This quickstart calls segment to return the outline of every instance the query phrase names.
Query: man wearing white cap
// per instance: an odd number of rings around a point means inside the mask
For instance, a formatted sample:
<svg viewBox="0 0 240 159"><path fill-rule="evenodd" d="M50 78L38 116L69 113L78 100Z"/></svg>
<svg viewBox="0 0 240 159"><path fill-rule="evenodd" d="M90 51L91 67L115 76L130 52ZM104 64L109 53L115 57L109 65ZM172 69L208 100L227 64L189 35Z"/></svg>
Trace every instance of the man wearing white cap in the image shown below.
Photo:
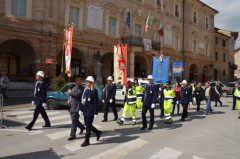
<svg viewBox="0 0 240 159"><path fill-rule="evenodd" d="M151 130L153 129L154 121L154 110L156 103L158 95L158 88L157 86L153 84L153 76L151 75L149 75L147 79L148 80L148 84L145 87L142 100L142 120L143 128L142 126L141 130L145 130L147 127L147 125L146 114L149 109L150 115L150 121L149 130Z"/></svg>
<svg viewBox="0 0 240 159"><path fill-rule="evenodd" d="M184 80L182 82L182 87L180 88L180 92L177 103L181 102L180 103L182 104L183 110L182 116L181 120L184 121L186 117L187 119L188 115L188 104L192 105L192 92L190 88L188 87L187 86L187 82L188 81Z"/></svg>
<svg viewBox="0 0 240 159"><path fill-rule="evenodd" d="M113 82L112 84L113 79L110 75L107 79L107 83L104 89L103 95L103 99L102 101L104 104L104 120L103 118L102 122L106 122L108 119L108 115L109 107L111 107L114 114L114 120L115 122L118 118L117 110L115 104L116 87L116 86Z"/></svg>
<svg viewBox="0 0 240 159"><path fill-rule="evenodd" d="M45 122L45 125L42 127L51 127L51 125L47 114L44 108L46 105L46 94L47 94L46 90L46 86L44 81L43 80L44 76L44 72L42 71L38 71L36 75L36 79L37 81L35 85L34 96L34 101L32 101L32 105L36 105L36 107L34 111L34 114L33 119L25 128L29 130L29 132L32 128L38 117L39 113L41 113L41 115Z"/></svg>

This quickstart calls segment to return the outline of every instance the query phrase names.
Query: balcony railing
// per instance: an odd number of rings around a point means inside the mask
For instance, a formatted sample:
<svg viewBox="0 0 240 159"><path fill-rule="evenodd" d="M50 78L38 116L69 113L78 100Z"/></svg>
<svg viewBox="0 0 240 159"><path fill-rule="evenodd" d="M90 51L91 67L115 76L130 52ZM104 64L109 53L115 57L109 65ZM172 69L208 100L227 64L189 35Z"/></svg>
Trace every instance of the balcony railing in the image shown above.
<svg viewBox="0 0 240 159"><path fill-rule="evenodd" d="M142 37L134 36L130 36L122 38L122 42L123 44L127 44L131 46L137 46L142 47L144 46L143 42L143 38ZM156 50L160 50L161 48L161 43L159 42L152 41L152 49Z"/></svg>

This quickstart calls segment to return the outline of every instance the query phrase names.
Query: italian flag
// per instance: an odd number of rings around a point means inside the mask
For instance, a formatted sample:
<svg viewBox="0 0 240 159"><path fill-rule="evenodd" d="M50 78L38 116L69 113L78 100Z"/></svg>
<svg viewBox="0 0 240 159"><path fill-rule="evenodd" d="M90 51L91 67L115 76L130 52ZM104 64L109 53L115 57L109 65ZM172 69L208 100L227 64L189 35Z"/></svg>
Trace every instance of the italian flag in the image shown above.
<svg viewBox="0 0 240 159"><path fill-rule="evenodd" d="M159 28L158 32L161 37L165 36L164 35L162 23L161 22Z"/></svg>
<svg viewBox="0 0 240 159"><path fill-rule="evenodd" d="M162 62L163 62L163 56L162 54L159 58L159 61Z"/></svg>
<svg viewBox="0 0 240 159"><path fill-rule="evenodd" d="M149 23L150 13L149 11L148 15L145 26L145 29L144 29L146 33L148 30L149 25L148 27Z"/></svg>

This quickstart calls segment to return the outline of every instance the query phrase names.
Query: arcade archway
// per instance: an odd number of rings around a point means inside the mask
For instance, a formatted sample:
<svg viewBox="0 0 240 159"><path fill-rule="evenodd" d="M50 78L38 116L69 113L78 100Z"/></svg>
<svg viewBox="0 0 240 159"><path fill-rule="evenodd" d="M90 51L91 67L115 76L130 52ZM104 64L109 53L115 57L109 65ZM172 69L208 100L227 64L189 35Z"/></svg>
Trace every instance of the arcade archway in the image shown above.
<svg viewBox="0 0 240 159"><path fill-rule="evenodd" d="M10 81L34 81L35 77L34 73L35 71L34 60L36 57L36 52L30 44L22 40L16 39L12 40L8 40L0 44L0 71L2 71L6 72L8 77L9 77Z"/></svg>
<svg viewBox="0 0 240 159"><path fill-rule="evenodd" d="M135 60L134 71L134 76L136 77L140 77L145 78L147 75L147 64L146 59L142 56L135 56Z"/></svg>
<svg viewBox="0 0 240 159"><path fill-rule="evenodd" d="M196 64L192 64L190 67L189 74L189 80L190 82L194 81L198 81L198 70Z"/></svg>

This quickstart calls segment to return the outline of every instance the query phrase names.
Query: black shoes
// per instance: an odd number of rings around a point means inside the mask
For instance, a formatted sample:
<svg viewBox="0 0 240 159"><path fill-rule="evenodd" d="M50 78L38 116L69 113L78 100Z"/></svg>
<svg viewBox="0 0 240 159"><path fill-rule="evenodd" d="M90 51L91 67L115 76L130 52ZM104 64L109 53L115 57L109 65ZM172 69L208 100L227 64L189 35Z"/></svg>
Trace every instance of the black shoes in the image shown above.
<svg viewBox="0 0 240 159"><path fill-rule="evenodd" d="M118 117L117 117L113 119L113 121L117 121Z"/></svg>
<svg viewBox="0 0 240 159"><path fill-rule="evenodd" d="M140 128L140 130L145 130L146 128L147 127L144 127Z"/></svg>
<svg viewBox="0 0 240 159"><path fill-rule="evenodd" d="M90 145L89 141L87 140L85 140L81 145L81 147L84 147Z"/></svg>
<svg viewBox="0 0 240 159"><path fill-rule="evenodd" d="M136 121L132 123L132 125L136 125Z"/></svg>
<svg viewBox="0 0 240 159"><path fill-rule="evenodd" d="M27 126L25 128L29 131L30 131L32 130L33 129Z"/></svg>
<svg viewBox="0 0 240 159"><path fill-rule="evenodd" d="M80 135L84 133L83 132L86 128L82 129L81 129L79 133Z"/></svg>
<svg viewBox="0 0 240 159"><path fill-rule="evenodd" d="M107 122L107 120L103 120L100 122Z"/></svg>
<svg viewBox="0 0 240 159"><path fill-rule="evenodd" d="M123 125L124 122L121 120L116 122L120 125Z"/></svg>
<svg viewBox="0 0 240 159"><path fill-rule="evenodd" d="M154 127L149 127L149 130L152 130L153 128Z"/></svg>
<svg viewBox="0 0 240 159"><path fill-rule="evenodd" d="M100 137L102 133L102 131L100 131L96 134L97 138L96 140L99 141Z"/></svg>
<svg viewBox="0 0 240 159"><path fill-rule="evenodd" d="M76 137L74 136L70 136L68 139L68 141L70 141L76 139Z"/></svg>
<svg viewBox="0 0 240 159"><path fill-rule="evenodd" d="M51 125L50 124L46 124L42 126L43 128L47 127L51 127Z"/></svg>

